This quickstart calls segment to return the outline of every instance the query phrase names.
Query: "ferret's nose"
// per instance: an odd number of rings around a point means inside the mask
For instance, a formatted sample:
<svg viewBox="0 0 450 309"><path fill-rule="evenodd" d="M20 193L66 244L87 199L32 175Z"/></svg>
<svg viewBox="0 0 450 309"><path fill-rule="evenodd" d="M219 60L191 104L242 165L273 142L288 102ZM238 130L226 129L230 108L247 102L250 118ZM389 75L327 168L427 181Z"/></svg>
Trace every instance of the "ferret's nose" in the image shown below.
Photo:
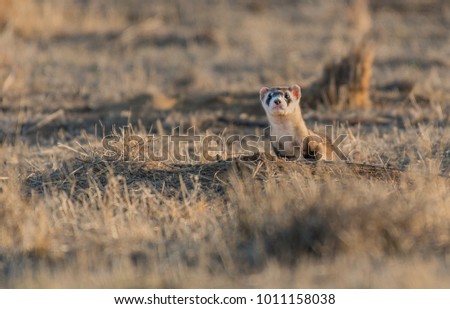
<svg viewBox="0 0 450 309"><path fill-rule="evenodd" d="M275 99L277 100L274 100L275 105L280 105L281 104L281 100L279 99Z"/></svg>

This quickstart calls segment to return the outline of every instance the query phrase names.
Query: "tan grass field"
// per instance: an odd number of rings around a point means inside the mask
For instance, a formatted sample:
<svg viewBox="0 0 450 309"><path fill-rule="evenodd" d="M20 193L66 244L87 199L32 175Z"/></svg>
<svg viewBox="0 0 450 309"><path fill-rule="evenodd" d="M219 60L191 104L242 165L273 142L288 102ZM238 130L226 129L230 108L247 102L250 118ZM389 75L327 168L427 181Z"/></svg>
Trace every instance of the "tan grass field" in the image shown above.
<svg viewBox="0 0 450 309"><path fill-rule="evenodd" d="M49 0L0 0L0 287L5 288L297 288L450 288L450 32L450 3L444 0L344 1L239 1ZM341 148L353 164L292 162L266 157L236 159L242 148L211 161L171 160L164 162L137 159L135 151L129 160L106 161L101 138L112 133L121 136L124 126L130 125L137 136L169 134L173 129L194 127L201 136L261 135L267 123L257 92L263 86L301 84L306 124L320 130L331 124L335 134L347 134ZM363 56L350 56L365 42Z"/></svg>

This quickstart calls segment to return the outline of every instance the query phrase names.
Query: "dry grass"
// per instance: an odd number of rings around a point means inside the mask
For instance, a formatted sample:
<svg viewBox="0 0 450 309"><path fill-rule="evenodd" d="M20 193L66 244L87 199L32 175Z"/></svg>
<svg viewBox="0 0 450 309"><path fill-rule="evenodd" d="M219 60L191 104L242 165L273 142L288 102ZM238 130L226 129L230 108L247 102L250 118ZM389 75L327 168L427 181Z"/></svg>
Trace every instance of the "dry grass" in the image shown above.
<svg viewBox="0 0 450 309"><path fill-rule="evenodd" d="M65 0L61 1L49 0L42 1L28 0L17 1L3 0L0 3L0 24L7 24L14 29L17 35L29 38L36 37L48 37L65 35L69 34L92 33L106 33L120 29L125 27L127 21L125 16L116 11L110 9L105 1L101 2L88 2L81 6L80 1L72 0Z"/></svg>
<svg viewBox="0 0 450 309"><path fill-rule="evenodd" d="M444 1L375 1L356 1L352 7L345 1L284 1L212 2L156 1L149 7L144 0L122 1L9 1L0 1L0 86L0 287L119 287L123 288L170 287L326 287L387 288L450 287L449 274L450 226L450 77L448 69L448 3ZM131 131L140 136L168 134L178 125L184 130L194 125L200 135L261 134L267 123L256 92L263 85L285 85L299 82L305 90L304 113L307 124L314 128L333 124L334 134L348 134L341 149L354 163L325 163L287 162L266 156L235 159L244 150L239 147L213 161L171 160L163 162L137 160L135 151L129 160L106 161L100 139L109 133L122 134L121 127L131 123ZM341 64L326 68L323 79L320 75L325 63L341 58ZM370 34L372 45L358 45ZM320 96L315 96L317 81L321 81ZM347 56L350 46L363 46ZM370 99L370 109L353 108L367 105ZM343 108L331 108L333 101Z"/></svg>
<svg viewBox="0 0 450 309"><path fill-rule="evenodd" d="M307 93L306 101L310 105L315 106L320 102L330 106L345 108L349 107L368 108L371 106L370 91L371 86L374 57L374 47L370 44L370 39L372 27L372 20L368 0L354 0L348 10L349 31L354 47L342 59L328 63L324 68L321 78L312 85Z"/></svg>
<svg viewBox="0 0 450 309"><path fill-rule="evenodd" d="M368 42L363 42L351 50L348 55L338 61L327 64L324 69L321 79L311 86L310 90L308 91L306 100L310 102L309 104L313 105L321 102L329 106L336 106L342 108L352 107L367 108L371 106L370 92L374 54L373 49Z"/></svg>

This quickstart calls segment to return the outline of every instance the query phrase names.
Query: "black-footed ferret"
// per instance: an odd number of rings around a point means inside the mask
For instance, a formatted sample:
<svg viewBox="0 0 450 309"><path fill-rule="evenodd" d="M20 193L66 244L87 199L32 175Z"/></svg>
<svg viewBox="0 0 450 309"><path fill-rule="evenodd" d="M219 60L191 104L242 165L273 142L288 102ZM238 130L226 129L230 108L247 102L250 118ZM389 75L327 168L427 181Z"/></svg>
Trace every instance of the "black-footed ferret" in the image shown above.
<svg viewBox="0 0 450 309"><path fill-rule="evenodd" d="M272 142L272 147L278 156L310 159L317 160L333 160L333 146L330 140L325 136L308 129L302 116L300 104L301 92L300 86L296 85L289 87L277 87L271 88L263 87L260 91L260 100L269 120L271 128L271 136L276 137Z"/></svg>

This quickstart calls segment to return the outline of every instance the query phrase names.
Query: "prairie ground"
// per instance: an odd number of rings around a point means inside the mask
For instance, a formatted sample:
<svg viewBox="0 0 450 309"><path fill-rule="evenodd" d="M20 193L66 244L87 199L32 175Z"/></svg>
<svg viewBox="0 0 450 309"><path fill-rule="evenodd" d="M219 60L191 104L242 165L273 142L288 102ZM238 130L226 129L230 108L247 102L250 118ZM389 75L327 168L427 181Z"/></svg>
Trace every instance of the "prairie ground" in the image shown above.
<svg viewBox="0 0 450 309"><path fill-rule="evenodd" d="M450 288L450 27L450 3L444 0L380 1L233 1L55 0L0 1L0 287L9 288L223 288L267 287L272 288ZM147 136L155 136L158 145L164 144L163 135L193 127L200 136L263 135L268 124L257 93L261 86L301 84L306 98L327 64L346 56L353 47L367 38L374 56L370 86L371 106L360 108L312 100L312 104L302 104L306 124L320 130L331 124L335 135L347 135L340 147L351 162L288 162L263 155L238 159L243 150L239 148L198 160L170 158L164 161L150 160L146 143L142 158L135 142L129 142L130 156L111 160L102 139L112 134L120 147L129 132L147 142Z"/></svg>

